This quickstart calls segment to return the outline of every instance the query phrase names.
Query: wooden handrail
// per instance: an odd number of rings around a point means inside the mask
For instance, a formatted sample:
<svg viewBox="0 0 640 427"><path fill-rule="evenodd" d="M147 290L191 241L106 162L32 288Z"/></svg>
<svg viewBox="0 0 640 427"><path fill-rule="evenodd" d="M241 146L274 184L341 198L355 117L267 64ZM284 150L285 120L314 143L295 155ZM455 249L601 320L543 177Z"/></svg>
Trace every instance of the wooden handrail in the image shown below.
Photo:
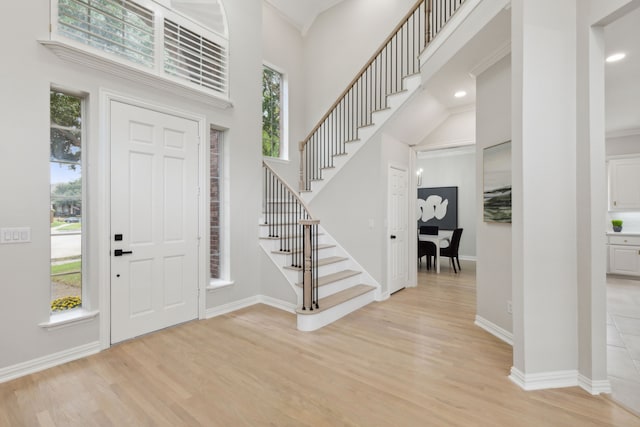
<svg viewBox="0 0 640 427"><path fill-rule="evenodd" d="M409 19L422 4L427 1L430 10L432 0L419 0L401 20L399 24L395 27L391 33L384 41L368 61L361 69L353 80L348 84L346 89L340 94L336 100L317 124L302 142L303 146L308 141L340 103L345 96L358 81L369 67L386 47L387 45L402 28Z"/></svg>
<svg viewBox="0 0 640 427"><path fill-rule="evenodd" d="M299 143L300 159L299 183L300 191L312 191L311 182L322 180L324 169L335 168L334 157L348 154L347 143L357 141L359 129L373 125L374 112L388 108L388 97L404 90L406 78L420 72L420 55L466 0L419 0L414 5L361 69L305 139Z"/></svg>

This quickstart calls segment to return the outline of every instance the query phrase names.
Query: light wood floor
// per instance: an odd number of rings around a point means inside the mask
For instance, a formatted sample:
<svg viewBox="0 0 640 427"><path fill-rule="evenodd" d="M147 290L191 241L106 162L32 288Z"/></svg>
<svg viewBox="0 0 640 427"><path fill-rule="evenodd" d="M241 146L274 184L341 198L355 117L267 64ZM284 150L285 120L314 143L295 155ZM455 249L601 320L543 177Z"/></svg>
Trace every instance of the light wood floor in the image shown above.
<svg viewBox="0 0 640 427"><path fill-rule="evenodd" d="M191 322L115 346L100 354L0 385L0 426L9 426L331 426L626 426L640 426L640 420L604 397L593 397L578 388L531 392L525 392L506 379L511 365L511 348L474 325L475 302L474 273L470 265L463 265L463 273L457 277L444 266L440 275L421 271L419 287L400 291L384 303L374 303L317 332L305 333L296 331L294 316L263 305L259 305L206 321Z"/></svg>

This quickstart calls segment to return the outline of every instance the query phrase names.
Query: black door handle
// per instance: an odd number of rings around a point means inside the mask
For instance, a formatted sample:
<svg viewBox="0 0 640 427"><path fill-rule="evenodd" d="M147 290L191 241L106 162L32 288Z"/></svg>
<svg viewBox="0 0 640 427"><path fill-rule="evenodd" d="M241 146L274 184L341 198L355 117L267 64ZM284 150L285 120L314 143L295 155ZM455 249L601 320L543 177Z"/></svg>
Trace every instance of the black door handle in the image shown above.
<svg viewBox="0 0 640 427"><path fill-rule="evenodd" d="M130 251L124 251L120 249L115 249L114 252L114 256L120 256L128 254L132 254L134 252Z"/></svg>
<svg viewBox="0 0 640 427"><path fill-rule="evenodd" d="M396 239L396 235L391 235L390 238L392 239Z"/></svg>

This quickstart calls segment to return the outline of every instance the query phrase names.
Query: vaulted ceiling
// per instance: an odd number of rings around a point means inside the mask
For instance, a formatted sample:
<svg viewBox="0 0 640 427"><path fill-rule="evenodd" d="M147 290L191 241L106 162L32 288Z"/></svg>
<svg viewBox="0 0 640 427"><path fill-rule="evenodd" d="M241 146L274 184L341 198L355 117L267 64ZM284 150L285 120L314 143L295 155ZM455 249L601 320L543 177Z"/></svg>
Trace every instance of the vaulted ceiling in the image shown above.
<svg viewBox="0 0 640 427"><path fill-rule="evenodd" d="M475 102L475 81L471 74L474 67L483 60L482 55L489 55L499 46L508 45L510 38L510 18L508 11L502 13L478 38L478 42L472 42L447 64L428 82L424 82L425 91L422 98L416 97L413 113L411 107L405 108L406 121L397 116L390 124L390 131L396 129L399 138L414 145L424 129L424 120L416 121L415 117L430 111L437 111L441 116L443 111L455 111L464 104L472 106ZM617 51L625 51L627 55L623 61L606 65L606 131L610 135L640 132L640 84L637 78L640 74L640 51L636 41L640 39L640 7L625 16L610 24L604 29L607 54ZM274 7L290 22L304 34L308 31L319 14L344 0L264 0ZM463 88L469 94L463 99L455 99L452 93Z"/></svg>
<svg viewBox="0 0 640 427"><path fill-rule="evenodd" d="M339 3L344 0L265 0L274 7L297 28L304 34L311 26L319 14Z"/></svg>

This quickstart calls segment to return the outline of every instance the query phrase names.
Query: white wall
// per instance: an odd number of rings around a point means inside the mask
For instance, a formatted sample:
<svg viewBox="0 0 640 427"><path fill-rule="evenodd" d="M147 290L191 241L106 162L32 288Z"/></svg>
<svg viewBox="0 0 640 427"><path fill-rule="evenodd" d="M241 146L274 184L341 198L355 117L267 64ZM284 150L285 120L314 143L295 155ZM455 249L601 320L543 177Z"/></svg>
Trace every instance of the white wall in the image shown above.
<svg viewBox="0 0 640 427"><path fill-rule="evenodd" d="M102 114L98 91L105 89L129 95L136 98L205 116L207 121L206 136L210 123L230 130L224 138L229 155L231 252L230 278L235 280L235 285L209 296L205 305L212 307L259 293L260 273L258 268L246 268L247 261L260 258L256 241L261 189L254 184L260 180L260 82L262 55L261 42L261 3L257 0L225 2L230 30L230 75L230 91L234 108L224 111L168 94L157 88L151 88L78 65L61 61L36 40L48 38L49 11L42 1L29 0L8 5L13 19L3 24L0 36L11 41L6 47L0 87L4 102L0 106L3 134L0 144L0 159L10 159L0 170L0 194L11 203L1 202L0 227L31 226L31 243L16 245L0 245L0 267L3 273L0 284L0 302L3 321L0 326L0 369L98 341L100 316L89 322L47 332L37 325L49 320L50 287L49 268L49 88L54 84L88 93L88 112L85 123L88 130L87 150L83 154L88 161L88 206L86 210L88 243L88 281L83 298L87 308L99 309L99 287L109 285L100 282L103 272L100 260L109 247L98 247L99 225L107 228L108 196L99 192L106 173L99 168L102 163L101 152L106 149L99 133Z"/></svg>
<svg viewBox="0 0 640 427"><path fill-rule="evenodd" d="M512 4L512 96L513 222L512 231L513 267L514 364L511 378L524 378L524 382L537 375L545 377L578 369L577 229L566 224L575 224L577 220L577 97L576 54L576 43L577 7L575 3L560 3L549 0L532 1L514 0ZM562 212L563 221L550 221L548 214L550 207L555 212Z"/></svg>
<svg viewBox="0 0 640 427"><path fill-rule="evenodd" d="M512 300L512 250L512 224L483 222L483 149L511 139L511 57L507 56L478 76L476 82L476 166L475 170L476 212L476 250L477 262L476 267L477 315L485 320L494 324L508 332L513 332L512 316L507 312L507 302Z"/></svg>
<svg viewBox="0 0 640 427"><path fill-rule="evenodd" d="M307 133L313 128L364 65L404 16L416 2L412 0L345 0L319 15L306 35L304 42L304 61L307 105L305 127Z"/></svg>
<svg viewBox="0 0 640 427"><path fill-rule="evenodd" d="M283 74L286 82L286 97L288 101L288 107L286 111L286 128L288 143L287 162L277 161L266 158L270 165L291 185L297 188L299 169L299 155L298 144L310 129L306 129L304 123L306 107L305 82L303 63L303 38L299 31L285 19L281 15L273 6L262 0L263 7L262 34L263 57L266 64L274 67Z"/></svg>
<svg viewBox="0 0 640 427"><path fill-rule="evenodd" d="M458 227L464 229L460 244L459 253L461 258L476 259L476 218L477 214L476 191L476 155L474 145L461 148L418 153L418 159L416 163L416 169L423 169L422 188L453 186L458 187Z"/></svg>
<svg viewBox="0 0 640 427"><path fill-rule="evenodd" d="M378 134L368 141L311 202L310 207L316 217L320 219L322 225L357 261L377 281L381 284L383 293L388 291L387 280L387 252L388 234L386 229L388 165L405 166L409 170L411 151L408 146L385 135ZM415 266L415 259L409 261ZM415 218L410 214L410 221Z"/></svg>
<svg viewBox="0 0 640 427"><path fill-rule="evenodd" d="M474 144L476 139L476 115L475 106L472 105L465 108L450 112L445 121L441 124L432 132L427 135L422 141L418 143L416 149L440 149L460 146Z"/></svg>
<svg viewBox="0 0 640 427"><path fill-rule="evenodd" d="M637 135L633 135L618 137L610 137L606 139L606 156L612 156L634 154L640 154L640 135L636 134Z"/></svg>

